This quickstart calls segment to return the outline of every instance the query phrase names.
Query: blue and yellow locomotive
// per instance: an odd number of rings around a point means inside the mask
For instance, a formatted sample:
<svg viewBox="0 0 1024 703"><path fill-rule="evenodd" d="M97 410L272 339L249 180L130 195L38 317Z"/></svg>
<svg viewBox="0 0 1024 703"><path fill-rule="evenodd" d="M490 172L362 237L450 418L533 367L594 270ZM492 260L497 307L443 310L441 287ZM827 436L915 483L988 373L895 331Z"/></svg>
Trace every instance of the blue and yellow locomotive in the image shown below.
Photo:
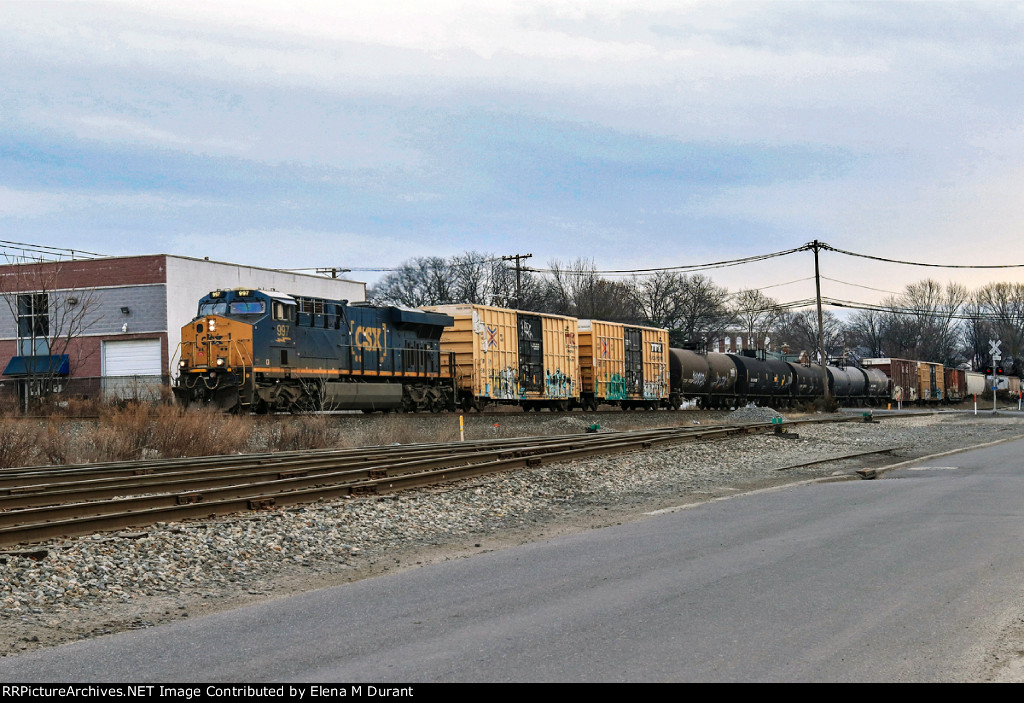
<svg viewBox="0 0 1024 703"><path fill-rule="evenodd" d="M449 315L397 307L378 307L368 304L287 295L271 291L238 289L214 291L200 299L197 317L182 328L182 339L174 393L184 405L199 403L237 412L307 411L327 409L438 411L455 406L451 355L440 351L440 338L444 327L453 321Z"/></svg>

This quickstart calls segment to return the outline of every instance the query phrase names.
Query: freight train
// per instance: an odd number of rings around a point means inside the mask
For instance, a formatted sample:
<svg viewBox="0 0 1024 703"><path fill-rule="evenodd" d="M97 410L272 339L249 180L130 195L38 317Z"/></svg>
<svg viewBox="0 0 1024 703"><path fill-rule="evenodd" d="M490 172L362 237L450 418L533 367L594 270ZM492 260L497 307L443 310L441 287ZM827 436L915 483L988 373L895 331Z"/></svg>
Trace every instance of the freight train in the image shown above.
<svg viewBox="0 0 1024 703"><path fill-rule="evenodd" d="M760 353L706 353L668 347L668 330L470 304L413 309L288 295L269 290L216 290L200 299L197 317L183 327L174 385L175 396L183 405L202 404L234 412L314 411L327 409L429 411L481 409L494 404L516 405L526 410L562 411L611 405L627 409L679 408L687 400L707 409L755 404L787 406L823 398L827 382L830 395L843 405L954 400L944 389L952 385L969 392L965 378L950 383L941 365L893 359L866 360L863 367L804 364Z"/></svg>
<svg viewBox="0 0 1024 703"><path fill-rule="evenodd" d="M827 381L830 395L843 405L871 405L880 403L890 396L889 379L886 374L875 368L824 366L798 363L755 353L750 355L721 353L699 354L691 350L672 348L671 353L671 388L684 398L696 401L700 407L733 407L749 403L761 405L785 406L814 401L824 396Z"/></svg>

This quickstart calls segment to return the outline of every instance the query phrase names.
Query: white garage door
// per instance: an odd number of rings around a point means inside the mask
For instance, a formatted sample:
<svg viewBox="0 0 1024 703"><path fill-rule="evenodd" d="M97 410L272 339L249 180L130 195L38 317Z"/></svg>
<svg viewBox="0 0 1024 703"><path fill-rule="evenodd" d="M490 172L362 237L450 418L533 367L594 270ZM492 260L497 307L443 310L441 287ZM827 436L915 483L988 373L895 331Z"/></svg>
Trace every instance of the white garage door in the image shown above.
<svg viewBox="0 0 1024 703"><path fill-rule="evenodd" d="M103 343L103 352L102 367L104 396L108 398L132 398L141 399L159 396L160 378L162 373L161 352L161 341L157 339L109 341Z"/></svg>
<svg viewBox="0 0 1024 703"><path fill-rule="evenodd" d="M162 371L161 358L161 345L159 339L147 340L106 341L103 345L103 376L161 375Z"/></svg>

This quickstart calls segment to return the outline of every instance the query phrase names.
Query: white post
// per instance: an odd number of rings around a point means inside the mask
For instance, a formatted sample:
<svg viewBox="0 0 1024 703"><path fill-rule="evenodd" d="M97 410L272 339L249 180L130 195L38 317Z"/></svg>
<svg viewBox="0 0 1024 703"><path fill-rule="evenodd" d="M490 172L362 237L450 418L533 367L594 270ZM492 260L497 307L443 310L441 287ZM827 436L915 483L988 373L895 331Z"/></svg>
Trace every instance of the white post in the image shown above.
<svg viewBox="0 0 1024 703"><path fill-rule="evenodd" d="M464 417L461 413L459 417L460 423L460 441L464 441Z"/></svg>

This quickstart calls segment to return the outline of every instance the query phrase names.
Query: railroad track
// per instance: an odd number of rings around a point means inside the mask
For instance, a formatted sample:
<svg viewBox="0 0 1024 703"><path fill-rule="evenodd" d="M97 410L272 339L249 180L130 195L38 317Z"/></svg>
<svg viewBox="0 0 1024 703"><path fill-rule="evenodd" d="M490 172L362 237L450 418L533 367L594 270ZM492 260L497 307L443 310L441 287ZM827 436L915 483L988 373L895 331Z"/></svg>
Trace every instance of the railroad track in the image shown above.
<svg viewBox="0 0 1024 703"><path fill-rule="evenodd" d="M342 497L388 493L487 474L654 447L679 442L722 438L755 433L778 432L782 427L771 422L736 425L704 425L643 430L510 439L231 456L54 467L36 467L0 470L0 547L104 531L137 528L159 522L206 518L251 510L269 509ZM861 416L787 421L786 426L832 422L863 422Z"/></svg>

